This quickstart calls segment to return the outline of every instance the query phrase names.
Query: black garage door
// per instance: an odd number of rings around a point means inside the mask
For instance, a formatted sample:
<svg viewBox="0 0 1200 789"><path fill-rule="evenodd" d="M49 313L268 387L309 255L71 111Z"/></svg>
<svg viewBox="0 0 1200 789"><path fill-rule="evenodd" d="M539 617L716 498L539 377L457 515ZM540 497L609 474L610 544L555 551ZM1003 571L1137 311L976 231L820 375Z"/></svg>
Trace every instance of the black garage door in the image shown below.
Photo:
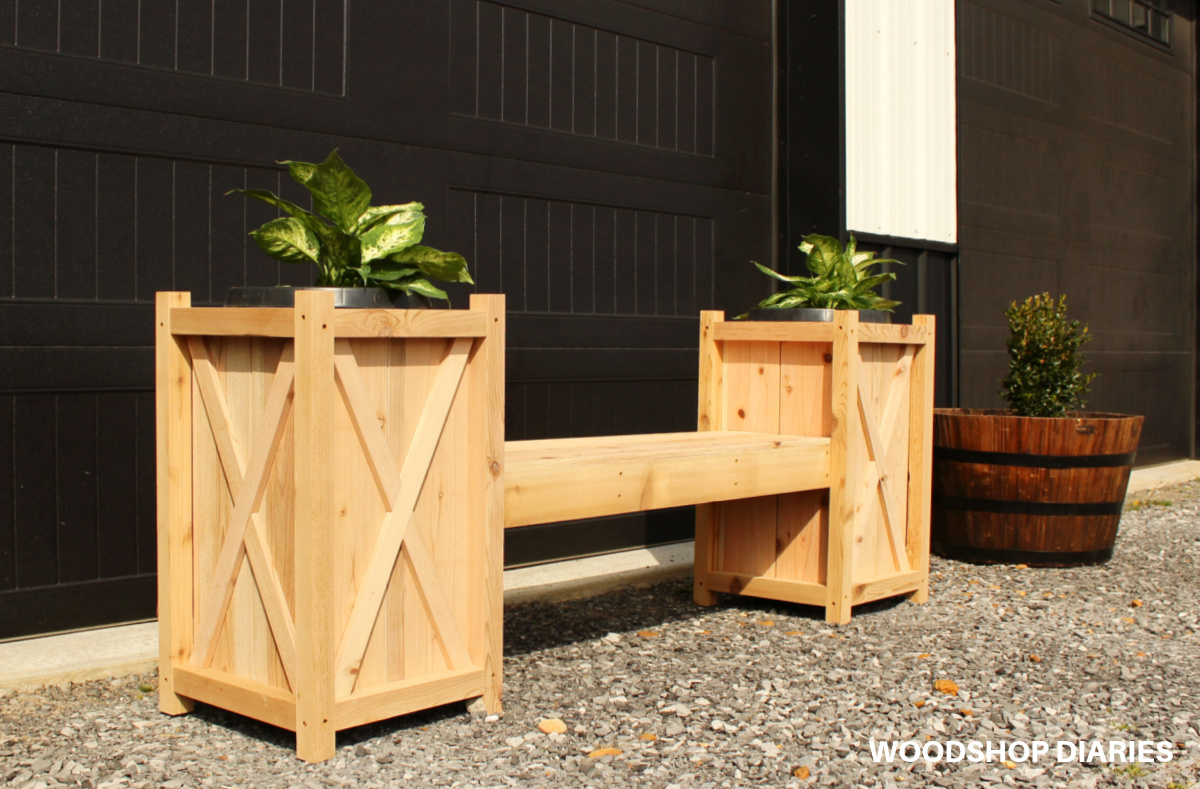
<svg viewBox="0 0 1200 789"><path fill-rule="evenodd" d="M697 310L713 306L741 311L762 287L745 261L771 259L771 3L661 0L404 0L181 0L170 4L130 0L0 2L0 638L153 616L155 556L152 305L156 290L191 290L194 304L219 303L230 285L307 282L308 272L269 261L245 235L272 215L269 208L222 195L233 187L262 187L302 197L274 160L323 158L334 147L374 188L378 202L424 201L430 218L427 242L467 254L481 291L507 293L510 310L507 433L510 439L683 429L694 427ZM689 536L688 512L670 512L510 533L507 554L510 565Z"/></svg>

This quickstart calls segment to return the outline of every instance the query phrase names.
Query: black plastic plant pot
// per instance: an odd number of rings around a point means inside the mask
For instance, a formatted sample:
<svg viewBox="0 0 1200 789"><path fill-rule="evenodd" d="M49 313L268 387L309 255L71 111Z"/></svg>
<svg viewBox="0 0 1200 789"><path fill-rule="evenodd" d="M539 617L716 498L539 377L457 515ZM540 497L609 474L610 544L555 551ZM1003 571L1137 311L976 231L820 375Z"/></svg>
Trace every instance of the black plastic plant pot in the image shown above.
<svg viewBox="0 0 1200 789"><path fill-rule="evenodd" d="M433 307L430 300L424 296L379 288L329 287L247 286L230 288L225 303L226 307L257 307L290 308L295 306L295 294L297 290L315 290L333 292L335 301L335 308L414 309L425 309Z"/></svg>
<svg viewBox="0 0 1200 789"><path fill-rule="evenodd" d="M833 322L836 310L832 309L816 308L765 308L750 310L748 318L752 321L789 321L812 322ZM859 321L865 323L875 323L884 324L891 323L891 313L883 310L859 310Z"/></svg>

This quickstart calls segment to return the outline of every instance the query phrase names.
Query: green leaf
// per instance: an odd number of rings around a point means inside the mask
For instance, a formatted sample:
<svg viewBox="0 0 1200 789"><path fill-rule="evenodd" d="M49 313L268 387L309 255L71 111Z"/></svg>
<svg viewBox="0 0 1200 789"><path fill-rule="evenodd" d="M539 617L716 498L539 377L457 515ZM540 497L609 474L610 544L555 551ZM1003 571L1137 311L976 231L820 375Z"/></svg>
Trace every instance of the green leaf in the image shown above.
<svg viewBox="0 0 1200 789"><path fill-rule="evenodd" d="M466 260L458 253L443 251L420 245L415 245L389 256L392 261L416 266L428 277L442 281L475 284L468 272Z"/></svg>
<svg viewBox="0 0 1200 789"><path fill-rule="evenodd" d="M404 204L368 207L364 213L359 217L356 223L356 232L363 234L388 218L401 213L412 213L423 214L424 205L419 202L412 202Z"/></svg>
<svg viewBox="0 0 1200 789"><path fill-rule="evenodd" d="M760 271L769 276L788 283L794 283L802 281L804 278L797 276L788 276L767 267L755 261L751 261Z"/></svg>
<svg viewBox="0 0 1200 789"><path fill-rule="evenodd" d="M421 211L406 211L392 214L383 222L361 236L362 257L365 262L385 257L415 245L423 236L425 217Z"/></svg>
<svg viewBox="0 0 1200 789"><path fill-rule="evenodd" d="M833 237L816 234L811 234L804 237L801 250L807 245L810 249L806 250L808 257L807 263L810 271L819 276L824 276L834 270L842 258L841 244Z"/></svg>
<svg viewBox="0 0 1200 789"><path fill-rule="evenodd" d="M448 296L446 292L434 286L426 279L419 278L403 283L407 290L427 297L448 300Z"/></svg>
<svg viewBox="0 0 1200 789"><path fill-rule="evenodd" d="M335 150L329 156L326 161L314 168L303 183L312 195L315 210L345 232L352 233L359 218L368 208L372 194L369 186L346 165Z"/></svg>
<svg viewBox="0 0 1200 789"><path fill-rule="evenodd" d="M250 189L232 189L225 193L226 197L231 194L238 193L250 198L258 200L283 210L294 217L311 217L315 216L305 209L278 196L268 190Z"/></svg>
<svg viewBox="0 0 1200 789"><path fill-rule="evenodd" d="M316 164L305 162L286 160L277 163L286 165L293 180L302 185L306 185L313 175L317 167Z"/></svg>
<svg viewBox="0 0 1200 789"><path fill-rule="evenodd" d="M372 278L379 281L394 282L413 275L420 275L420 270L414 266L400 263L387 259L375 260L372 266Z"/></svg>
<svg viewBox="0 0 1200 789"><path fill-rule="evenodd" d="M268 222L250 234L262 250L275 259L288 262L310 262L319 263L319 242L315 234L301 221L292 217L285 217Z"/></svg>

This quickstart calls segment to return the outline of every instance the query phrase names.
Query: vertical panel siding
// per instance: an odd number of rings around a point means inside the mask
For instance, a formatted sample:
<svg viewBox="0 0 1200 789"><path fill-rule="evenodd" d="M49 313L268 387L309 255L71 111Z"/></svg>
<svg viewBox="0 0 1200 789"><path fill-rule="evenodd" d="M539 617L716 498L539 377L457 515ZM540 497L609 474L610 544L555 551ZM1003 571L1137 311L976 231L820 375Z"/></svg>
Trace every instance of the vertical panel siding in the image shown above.
<svg viewBox="0 0 1200 789"><path fill-rule="evenodd" d="M15 528L15 498L14 437L16 416L15 409L15 397L7 395L0 395L0 590L9 590L14 588L16 583Z"/></svg>
<svg viewBox="0 0 1200 789"><path fill-rule="evenodd" d="M1088 409L1146 415L1137 462L1156 463L1190 455L1195 389L1195 117L1194 4L1175 5L1173 49L1166 51L1146 39L1121 33L1086 11L1088 5L963 0L959 3L960 73L960 273L961 403L968 407L999 407L996 382L1006 371L1004 307L1043 290L1068 295L1072 316L1088 323L1094 340L1085 348L1090 368L1100 373L1088 398Z"/></svg>
<svg viewBox="0 0 1200 789"><path fill-rule="evenodd" d="M233 188L265 188L306 205L307 193L277 169L217 166L204 163L26 145L0 146L0 297L152 301L155 290L190 289L196 302L223 302L228 286L248 284L302 284L311 281L309 267L279 263L265 256L248 236L250 230L279 215L275 208L224 193Z"/></svg>
<svg viewBox="0 0 1200 789"><path fill-rule="evenodd" d="M118 578L153 571L155 558L153 397L151 393L11 395L0 396L0 492L0 589L28 589L67 583Z"/></svg>
<svg viewBox="0 0 1200 789"><path fill-rule="evenodd" d="M697 310L713 303L713 218L615 208L607 206L451 189L451 238L449 248L462 251L471 260L493 262L475 267L478 291L504 290L511 312L561 312L582 315L629 314L693 318Z"/></svg>
<svg viewBox="0 0 1200 789"><path fill-rule="evenodd" d="M452 0L450 105L453 112L506 123L705 156L713 155L715 67L712 57L482 0Z"/></svg>
<svg viewBox="0 0 1200 789"><path fill-rule="evenodd" d="M846 218L848 229L875 234L948 243L956 243L955 36L953 0L915 0L901 4L848 0L845 5L846 187Z"/></svg>
<svg viewBox="0 0 1200 789"><path fill-rule="evenodd" d="M346 0L191 0L140 2L136 0L72 0L58 3L5 0L0 6L0 45L37 50L322 93L344 96Z"/></svg>

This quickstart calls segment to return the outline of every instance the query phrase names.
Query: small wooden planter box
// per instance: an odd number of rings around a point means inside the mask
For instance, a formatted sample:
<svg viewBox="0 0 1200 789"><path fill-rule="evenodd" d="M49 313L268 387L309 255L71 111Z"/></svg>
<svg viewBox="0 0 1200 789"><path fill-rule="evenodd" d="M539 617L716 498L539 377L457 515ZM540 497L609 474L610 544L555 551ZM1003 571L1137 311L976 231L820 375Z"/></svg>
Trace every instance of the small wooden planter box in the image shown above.
<svg viewBox="0 0 1200 789"><path fill-rule="evenodd" d="M500 708L502 604L504 297L472 296L470 311L334 310L330 293L300 291L294 309L191 308L187 293L159 293L157 303L157 416L159 515L160 706L164 713L181 714L198 700L297 732L297 755L312 762L334 755L336 730L481 695L491 711Z"/></svg>
<svg viewBox="0 0 1200 789"><path fill-rule="evenodd" d="M828 622L847 623L854 605L906 593L919 603L927 600L932 438L934 317L916 316L912 325L860 324L857 313L837 311L834 323L725 322L721 312L702 312L699 431L744 431L829 438L829 463L826 481L782 494L699 505L696 514L695 600L704 606L716 603L714 592L728 592L825 607Z"/></svg>

